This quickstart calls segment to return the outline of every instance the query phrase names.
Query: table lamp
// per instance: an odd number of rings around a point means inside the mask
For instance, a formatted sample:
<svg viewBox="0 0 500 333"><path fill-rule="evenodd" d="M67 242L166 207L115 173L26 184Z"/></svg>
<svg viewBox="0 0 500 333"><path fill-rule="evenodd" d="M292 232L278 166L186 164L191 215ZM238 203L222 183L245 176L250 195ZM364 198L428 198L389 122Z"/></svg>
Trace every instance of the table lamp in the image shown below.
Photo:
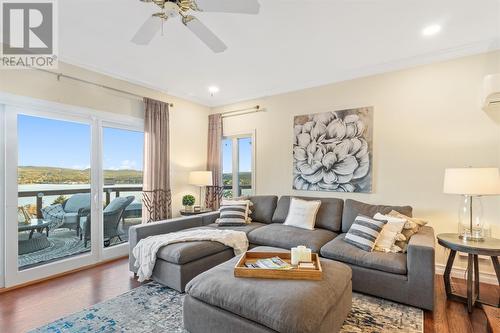
<svg viewBox="0 0 500 333"><path fill-rule="evenodd" d="M212 173L211 171L192 171L189 175L189 184L192 185L199 186L200 190L199 199L200 206L199 204L200 210L202 206L202 188L206 186L213 186Z"/></svg>
<svg viewBox="0 0 500 333"><path fill-rule="evenodd" d="M459 229L460 239L467 241L483 241L483 231L481 218L482 212L480 197L488 195L496 195L500 194L500 176L498 168L449 168L445 170L444 183L444 193L451 194L458 194L463 196L459 212Z"/></svg>

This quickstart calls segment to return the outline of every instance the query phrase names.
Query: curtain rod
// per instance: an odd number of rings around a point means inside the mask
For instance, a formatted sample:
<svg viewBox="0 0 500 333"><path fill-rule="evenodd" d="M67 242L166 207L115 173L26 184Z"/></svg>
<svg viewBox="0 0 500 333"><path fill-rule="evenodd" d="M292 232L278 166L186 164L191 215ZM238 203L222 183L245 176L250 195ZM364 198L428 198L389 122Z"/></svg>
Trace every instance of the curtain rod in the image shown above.
<svg viewBox="0 0 500 333"><path fill-rule="evenodd" d="M248 108L241 109L225 112L222 113L222 118L232 117L237 116L249 114L258 112L262 112L266 110L262 108L261 109L260 105L256 105L256 106Z"/></svg>
<svg viewBox="0 0 500 333"><path fill-rule="evenodd" d="M138 98L142 100L145 97L140 95L123 90L115 88L101 84L86 80L76 77L68 75L61 73L51 71L39 68L36 68L32 67L32 69L50 74L57 76L57 80L60 80L60 78L65 78L76 81L84 83L109 90L124 94ZM170 108L171 107L175 107L173 103L168 103Z"/></svg>

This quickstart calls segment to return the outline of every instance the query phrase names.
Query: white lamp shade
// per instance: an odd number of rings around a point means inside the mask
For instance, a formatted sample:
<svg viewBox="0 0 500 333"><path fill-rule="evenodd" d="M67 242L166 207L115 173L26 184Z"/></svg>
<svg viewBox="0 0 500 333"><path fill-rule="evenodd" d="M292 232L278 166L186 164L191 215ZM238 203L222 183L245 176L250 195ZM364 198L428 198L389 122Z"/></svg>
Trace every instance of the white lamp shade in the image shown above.
<svg viewBox="0 0 500 333"><path fill-rule="evenodd" d="M450 168L445 170L444 185L444 193L451 194L474 195L478 196L481 195L496 195L500 194L500 176L498 168Z"/></svg>
<svg viewBox="0 0 500 333"><path fill-rule="evenodd" d="M191 171L189 175L189 184L199 186L212 186L213 184L212 176L212 172L210 171Z"/></svg>

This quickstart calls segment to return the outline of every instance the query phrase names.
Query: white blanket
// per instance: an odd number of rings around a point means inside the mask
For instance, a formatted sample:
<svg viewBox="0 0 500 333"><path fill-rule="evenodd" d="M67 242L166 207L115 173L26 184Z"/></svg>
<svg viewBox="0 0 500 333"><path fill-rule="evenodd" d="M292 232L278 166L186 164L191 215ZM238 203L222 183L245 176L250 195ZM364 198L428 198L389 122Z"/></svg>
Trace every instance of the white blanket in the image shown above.
<svg viewBox="0 0 500 333"><path fill-rule="evenodd" d="M240 231L211 229L195 229L159 235L151 236L140 240L137 245L133 248L133 254L135 258L135 262L134 266L138 269L138 280L141 282L150 278L155 265L157 252L162 247L171 244L183 242L208 240L218 242L233 248L235 255L243 254L248 248L248 240L246 234Z"/></svg>

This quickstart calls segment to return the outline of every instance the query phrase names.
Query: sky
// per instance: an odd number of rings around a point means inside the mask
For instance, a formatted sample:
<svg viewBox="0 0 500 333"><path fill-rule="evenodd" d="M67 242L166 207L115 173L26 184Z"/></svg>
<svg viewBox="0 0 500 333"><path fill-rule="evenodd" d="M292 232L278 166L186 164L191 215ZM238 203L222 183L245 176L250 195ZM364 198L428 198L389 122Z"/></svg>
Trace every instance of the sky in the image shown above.
<svg viewBox="0 0 500 333"><path fill-rule="evenodd" d="M18 122L19 166L43 166L79 169L85 169L90 167L90 140L91 136L90 125L80 123L42 118L24 115L19 115ZM142 170L143 166L143 133L139 132L110 128L103 128L103 159L104 169L109 170L129 169ZM240 171L245 172L251 171L252 147L251 138L240 138L239 143L239 161ZM224 139L223 144L223 172L229 174L232 170L232 139Z"/></svg>
<svg viewBox="0 0 500 333"><path fill-rule="evenodd" d="M239 150L239 168L241 172L250 172L252 163L251 161L252 157L252 151L251 138L242 138L238 140ZM223 142L222 156L223 160L223 173L232 173L232 139L230 138L228 139L224 139Z"/></svg>
<svg viewBox="0 0 500 333"><path fill-rule="evenodd" d="M18 162L19 166L43 166L79 169L85 169L90 167L90 140L91 136L90 125L72 122L21 115L18 118L18 143L19 147ZM114 169L112 170L126 169L143 170L143 133L139 132L110 128L103 128L103 165L105 170Z"/></svg>

